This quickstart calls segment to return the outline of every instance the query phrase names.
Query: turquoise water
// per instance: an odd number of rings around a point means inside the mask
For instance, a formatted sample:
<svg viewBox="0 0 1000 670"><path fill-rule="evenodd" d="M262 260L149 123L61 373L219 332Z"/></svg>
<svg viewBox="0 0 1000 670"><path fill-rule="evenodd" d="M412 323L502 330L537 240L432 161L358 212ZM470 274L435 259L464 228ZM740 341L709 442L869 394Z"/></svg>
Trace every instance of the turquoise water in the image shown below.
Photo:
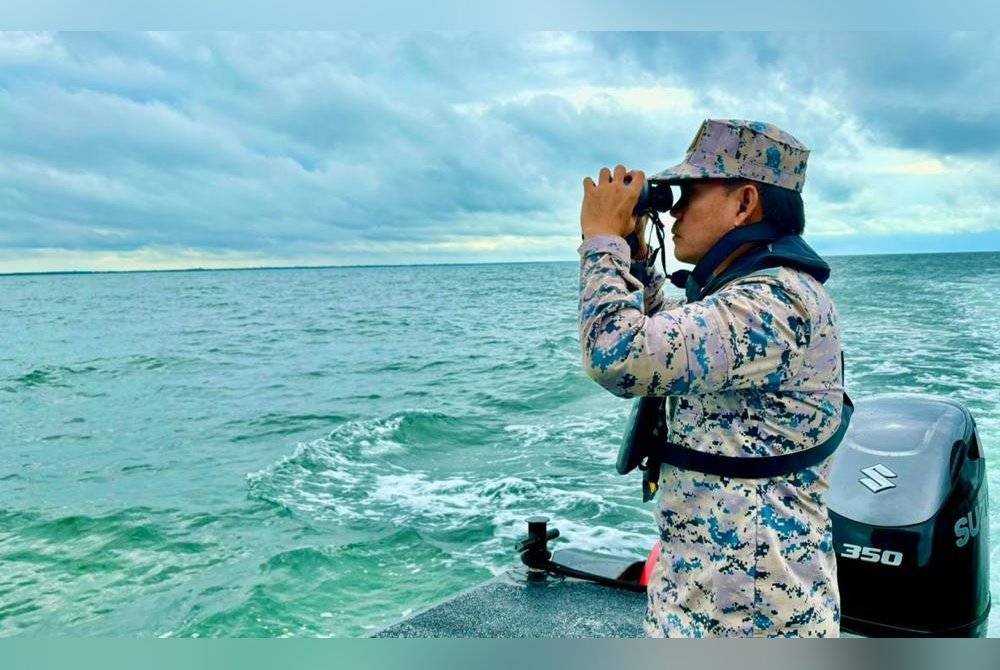
<svg viewBox="0 0 1000 670"><path fill-rule="evenodd" d="M0 277L0 635L252 636L315 635L358 636L488 578L516 561L510 547L528 515L547 512L573 546L643 556L654 539L651 507L639 503L637 479L616 476L612 467L629 402L608 395L580 372L576 329L577 263L398 267ZM848 364L848 386L856 396L886 391L930 392L959 398L973 410L985 445L994 500L990 516L993 597L1000 599L1000 253L833 258L834 275L828 285L841 313ZM990 632L1000 636L1000 608L994 609Z"/></svg>

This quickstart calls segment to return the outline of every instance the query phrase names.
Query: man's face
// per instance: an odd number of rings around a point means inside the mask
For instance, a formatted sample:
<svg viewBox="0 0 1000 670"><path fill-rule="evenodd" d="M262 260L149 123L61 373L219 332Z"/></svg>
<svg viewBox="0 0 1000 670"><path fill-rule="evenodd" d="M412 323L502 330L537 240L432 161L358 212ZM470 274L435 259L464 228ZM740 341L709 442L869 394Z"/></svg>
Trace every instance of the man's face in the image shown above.
<svg viewBox="0 0 1000 670"><path fill-rule="evenodd" d="M681 196L669 213L676 219L671 229L673 234L674 254L677 260L684 263L696 264L721 237L736 225L740 204L737 190L730 189L726 183L716 180L687 181L681 184Z"/></svg>

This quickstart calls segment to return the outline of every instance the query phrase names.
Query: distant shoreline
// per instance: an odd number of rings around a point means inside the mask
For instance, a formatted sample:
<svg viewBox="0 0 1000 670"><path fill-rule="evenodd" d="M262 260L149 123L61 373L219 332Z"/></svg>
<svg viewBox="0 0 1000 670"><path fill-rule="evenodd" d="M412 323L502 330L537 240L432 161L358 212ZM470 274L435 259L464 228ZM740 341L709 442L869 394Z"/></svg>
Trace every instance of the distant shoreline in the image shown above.
<svg viewBox="0 0 1000 670"><path fill-rule="evenodd" d="M188 268L128 270L66 270L44 271L0 272L0 276L46 275L107 274L162 273L205 272L221 272L276 270L304 270L337 269L390 268L415 267L486 266L532 264L575 263L579 261L569 260L566 261L514 261L492 262L442 263L391 264L324 265L272 266L205 268L200 267Z"/></svg>
<svg viewBox="0 0 1000 670"><path fill-rule="evenodd" d="M22 276L59 275L135 274L144 273L226 272L278 270L364 269L369 268L453 267L556 264L577 264L578 260L547 260L545 261L502 261L438 263L388 264L324 265L266 266L210 268L195 267L189 268L127 270L69 270L0 272L0 277ZM825 254L824 257L835 258L921 256L988 254L1000 253L1000 250L917 252L885 253Z"/></svg>

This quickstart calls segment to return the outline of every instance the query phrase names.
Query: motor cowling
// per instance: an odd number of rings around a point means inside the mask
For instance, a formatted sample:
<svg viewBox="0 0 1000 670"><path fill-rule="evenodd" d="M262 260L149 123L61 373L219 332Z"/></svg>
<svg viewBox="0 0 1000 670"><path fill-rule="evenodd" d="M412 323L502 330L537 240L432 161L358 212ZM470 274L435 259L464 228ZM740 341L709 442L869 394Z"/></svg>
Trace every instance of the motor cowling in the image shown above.
<svg viewBox="0 0 1000 670"><path fill-rule="evenodd" d="M857 401L849 432L833 457L827 503L832 523L842 610L841 630L867 636L984 636L990 607L989 580L988 495L984 455L973 417L963 405L948 398L894 393Z"/></svg>

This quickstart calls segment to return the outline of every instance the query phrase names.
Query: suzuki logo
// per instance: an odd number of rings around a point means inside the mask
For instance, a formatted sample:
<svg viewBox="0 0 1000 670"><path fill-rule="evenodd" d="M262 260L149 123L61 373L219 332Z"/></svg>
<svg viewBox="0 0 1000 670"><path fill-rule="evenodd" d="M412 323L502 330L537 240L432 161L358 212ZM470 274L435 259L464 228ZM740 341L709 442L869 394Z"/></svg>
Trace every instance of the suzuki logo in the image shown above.
<svg viewBox="0 0 1000 670"><path fill-rule="evenodd" d="M894 488L895 484L891 482L888 478L895 478L898 476L887 467L881 464L877 464L874 466L862 469L861 473L866 476L858 480L863 485L874 493L877 493L889 489Z"/></svg>

